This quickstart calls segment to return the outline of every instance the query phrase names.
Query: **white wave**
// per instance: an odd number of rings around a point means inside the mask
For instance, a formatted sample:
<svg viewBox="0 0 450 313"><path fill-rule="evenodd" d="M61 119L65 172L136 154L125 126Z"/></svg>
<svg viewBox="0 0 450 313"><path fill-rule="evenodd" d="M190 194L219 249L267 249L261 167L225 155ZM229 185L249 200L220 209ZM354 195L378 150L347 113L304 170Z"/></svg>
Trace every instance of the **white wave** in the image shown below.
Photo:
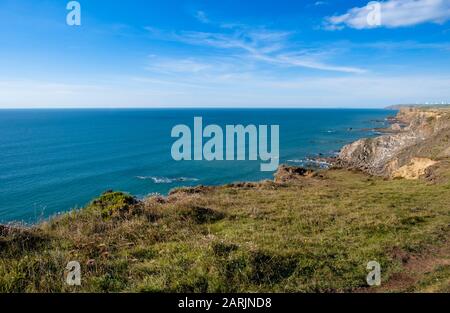
<svg viewBox="0 0 450 313"><path fill-rule="evenodd" d="M328 162L308 158L304 159L295 159L287 160L288 162L293 163L301 164L302 166L311 167L327 168L331 166L332 165Z"/></svg>
<svg viewBox="0 0 450 313"><path fill-rule="evenodd" d="M304 163L304 160L300 159L293 159L291 160L287 160L287 162L296 163Z"/></svg>
<svg viewBox="0 0 450 313"><path fill-rule="evenodd" d="M200 180L196 178L183 177L179 177L171 178L167 177L147 176L137 176L136 178L143 180L151 180L156 184L168 184L178 182L192 182Z"/></svg>

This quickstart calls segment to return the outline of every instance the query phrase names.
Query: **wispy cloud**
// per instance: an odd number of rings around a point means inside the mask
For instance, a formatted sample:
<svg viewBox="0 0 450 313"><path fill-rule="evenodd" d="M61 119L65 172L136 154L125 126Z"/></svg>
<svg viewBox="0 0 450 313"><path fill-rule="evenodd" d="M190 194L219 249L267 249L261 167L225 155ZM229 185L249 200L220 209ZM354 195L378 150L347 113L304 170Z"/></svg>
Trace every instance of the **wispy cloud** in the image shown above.
<svg viewBox="0 0 450 313"><path fill-rule="evenodd" d="M172 38L181 42L194 45L211 46L209 47L225 49L236 48L245 50L249 52L261 51L266 53L280 50L286 46L288 37L292 34L292 32L288 32L268 30L264 28L252 28L228 25L220 32L209 32L187 31L183 31L173 34Z"/></svg>
<svg viewBox="0 0 450 313"><path fill-rule="evenodd" d="M185 59L157 58L159 57L151 55L150 58L150 62L146 69L150 71L157 72L165 74L174 73L199 73L212 70L214 66L210 63L206 63L191 58Z"/></svg>
<svg viewBox="0 0 450 313"><path fill-rule="evenodd" d="M206 24L210 23L210 21L205 12L203 11L197 11L194 16L195 16L196 19L202 23Z"/></svg>
<svg viewBox="0 0 450 313"><path fill-rule="evenodd" d="M286 31L272 30L262 27L249 27L241 25L226 24L222 26L218 32L183 31L169 33L151 28L147 28L153 37L163 40L172 40L191 45L195 45L213 48L214 49L227 50L231 56L242 58L256 62L279 66L299 68L305 68L323 71L330 71L348 73L361 73L366 71L358 67L343 66L330 64L326 61L331 55L332 51L326 51L310 53L309 49L304 49L293 44L290 39L295 33Z"/></svg>
<svg viewBox="0 0 450 313"><path fill-rule="evenodd" d="M294 55L278 55L274 60L281 63L291 66L295 66L311 68L320 70L329 71L341 72L346 73L355 73L357 74L366 72L366 70L360 68L344 66L332 65L325 63L319 61L313 58L305 57Z"/></svg>
<svg viewBox="0 0 450 313"><path fill-rule="evenodd" d="M442 42L438 43L432 42L431 43L427 42L421 42L409 40L405 41L376 41L378 42L359 44L358 47L364 47L378 49L385 51L394 50L433 50L450 51L450 42Z"/></svg>
<svg viewBox="0 0 450 313"><path fill-rule="evenodd" d="M349 10L344 14L332 16L325 19L325 28L332 30L340 29L346 26L355 29L364 29L380 27L394 28L401 27L411 26L424 23L435 23L440 24L450 20L450 0L390 0L382 2L369 2L365 7L356 7ZM370 23L371 15L380 13L380 23Z"/></svg>
<svg viewBox="0 0 450 313"><path fill-rule="evenodd" d="M155 82L163 82L168 84L172 82L176 84L190 85L201 88L207 88L216 87L222 85L235 85L237 81L241 82L255 79L262 76L258 69L250 62L244 59L232 57L225 57L191 58L178 59L166 57L161 57L150 55L148 61L146 68L147 72L151 75L150 81Z"/></svg>

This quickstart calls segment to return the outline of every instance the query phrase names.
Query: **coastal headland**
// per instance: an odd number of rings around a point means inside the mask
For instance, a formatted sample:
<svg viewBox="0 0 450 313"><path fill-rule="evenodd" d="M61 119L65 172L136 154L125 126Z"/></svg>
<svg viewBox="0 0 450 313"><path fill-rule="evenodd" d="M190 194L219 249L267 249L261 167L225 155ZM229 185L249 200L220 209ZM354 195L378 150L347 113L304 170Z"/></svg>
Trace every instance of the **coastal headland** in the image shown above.
<svg viewBox="0 0 450 313"><path fill-rule="evenodd" d="M0 226L0 292L313 292L450 292L450 108L400 108L398 115L391 118L391 126L379 137L359 140L343 148L329 170L316 170L280 165L273 180L236 183L220 186L199 186L174 189L166 196L154 196L141 200L122 192L106 191L82 210L75 210L30 227L15 225ZM74 261L81 265L81 286L66 284L66 264ZM367 263L377 261L381 267L381 286L367 286Z"/></svg>

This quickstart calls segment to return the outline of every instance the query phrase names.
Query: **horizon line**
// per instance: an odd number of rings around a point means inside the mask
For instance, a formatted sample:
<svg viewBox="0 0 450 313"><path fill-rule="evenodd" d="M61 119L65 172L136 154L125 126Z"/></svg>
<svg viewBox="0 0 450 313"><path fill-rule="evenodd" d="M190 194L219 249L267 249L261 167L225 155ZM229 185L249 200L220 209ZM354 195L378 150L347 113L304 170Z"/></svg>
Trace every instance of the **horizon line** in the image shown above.
<svg viewBox="0 0 450 313"><path fill-rule="evenodd" d="M188 106L168 106L146 107L0 107L0 110L100 110L98 109L107 110L124 110L129 109L138 110L161 109L381 109L379 110L388 109L392 106L403 106L401 105L389 105L382 107L367 107L333 106L328 107L310 106L301 107L299 106L235 106Z"/></svg>

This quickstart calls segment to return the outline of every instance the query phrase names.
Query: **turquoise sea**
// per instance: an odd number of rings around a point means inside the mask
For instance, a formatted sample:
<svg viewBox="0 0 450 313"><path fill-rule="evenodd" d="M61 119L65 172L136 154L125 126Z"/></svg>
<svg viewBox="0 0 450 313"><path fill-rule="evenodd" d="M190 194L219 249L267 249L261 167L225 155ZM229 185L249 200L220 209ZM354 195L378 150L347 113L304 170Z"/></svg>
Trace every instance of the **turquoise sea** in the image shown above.
<svg viewBox="0 0 450 313"><path fill-rule="evenodd" d="M141 197L154 193L166 193L174 187L189 185L213 185L241 181L258 180L272 177L273 173L260 171L260 161L174 161L171 156L171 147L175 139L171 138L171 128L178 124L193 125L194 116L203 116L203 124L233 125L240 124L271 125L280 124L280 162L301 165L309 164L308 159L321 155L334 155L343 145L362 137L376 136L375 128L384 126L386 117L396 112L388 110L360 109L119 109L115 110L95 109L89 110L0 110L0 223L17 222L33 223L58 213L81 207L106 190L120 190Z"/></svg>

